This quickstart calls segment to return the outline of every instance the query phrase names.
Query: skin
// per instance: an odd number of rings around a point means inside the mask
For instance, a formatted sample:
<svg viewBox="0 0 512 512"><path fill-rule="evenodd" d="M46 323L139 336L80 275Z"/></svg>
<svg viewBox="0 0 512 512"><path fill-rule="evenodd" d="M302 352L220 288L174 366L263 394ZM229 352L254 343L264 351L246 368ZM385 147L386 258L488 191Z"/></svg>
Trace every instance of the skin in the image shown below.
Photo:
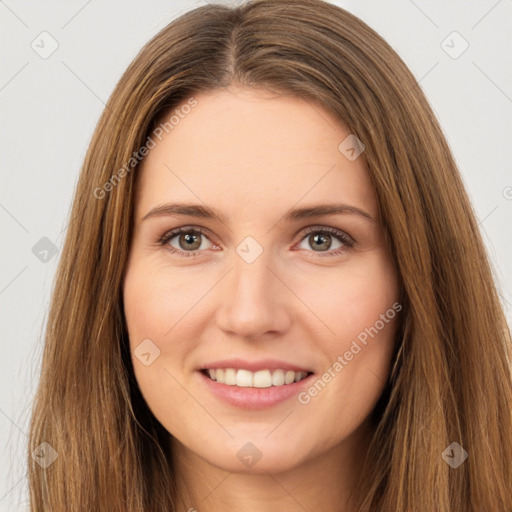
<svg viewBox="0 0 512 512"><path fill-rule="evenodd" d="M308 404L300 404L296 396L269 408L254 411L237 408L218 399L207 388L197 370L206 362L238 355L246 359L276 358L308 368L320 376L349 349L356 337L380 318L399 298L397 273L379 221L376 195L363 157L350 162L337 148L350 132L333 116L318 105L299 98L275 95L266 91L233 87L196 95L197 105L146 155L137 186L134 232L124 285L124 304L136 379L150 410L171 435L170 444L179 479L179 511L249 510L254 511L352 510L349 497L371 430L368 417L381 394L390 369L398 316L388 322ZM346 203L368 212L374 221L357 214L345 213L285 222L282 217L289 209L328 203ZM144 217L151 209L174 201L212 206L225 214L227 222L174 214ZM315 233L304 235L305 227L336 228L356 240L351 248L327 233L320 248L315 250ZM264 251L253 263L247 263L235 250L248 235L254 238ZM159 348L161 354L146 367L132 352L146 338ZM161 246L157 241L168 232L179 228L202 228L206 235L187 241L178 235ZM249 441L263 454L257 463L247 468L236 454ZM197 253L196 257L172 253L170 248Z"/></svg>

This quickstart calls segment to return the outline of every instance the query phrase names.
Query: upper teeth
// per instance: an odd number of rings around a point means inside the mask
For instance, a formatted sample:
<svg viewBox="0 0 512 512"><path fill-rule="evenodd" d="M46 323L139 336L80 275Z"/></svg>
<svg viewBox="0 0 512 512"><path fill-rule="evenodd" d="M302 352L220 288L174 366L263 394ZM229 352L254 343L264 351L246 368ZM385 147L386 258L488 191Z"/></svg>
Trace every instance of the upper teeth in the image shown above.
<svg viewBox="0 0 512 512"><path fill-rule="evenodd" d="M232 368L220 369L208 369L208 373L211 379L227 385L235 385L241 387L250 387L263 388L282 385L300 381L308 375L307 372L300 371L300 372L282 370L282 369L271 370L267 369L254 372L244 369L237 370Z"/></svg>

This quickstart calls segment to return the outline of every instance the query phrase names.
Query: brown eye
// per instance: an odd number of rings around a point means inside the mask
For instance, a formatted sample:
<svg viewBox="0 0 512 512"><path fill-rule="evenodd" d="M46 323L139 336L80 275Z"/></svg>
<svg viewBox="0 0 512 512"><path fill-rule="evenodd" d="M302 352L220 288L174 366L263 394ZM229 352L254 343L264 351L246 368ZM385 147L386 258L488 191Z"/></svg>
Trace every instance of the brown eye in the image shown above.
<svg viewBox="0 0 512 512"><path fill-rule="evenodd" d="M331 235L325 234L312 234L314 235L309 235L308 239L309 245L315 249L313 250L330 250L332 243L332 239Z"/></svg>
<svg viewBox="0 0 512 512"><path fill-rule="evenodd" d="M179 234L178 239L178 244L180 249L189 250L196 250L200 248L201 244L201 236L203 235L193 233L192 231L187 233L183 233Z"/></svg>
<svg viewBox="0 0 512 512"><path fill-rule="evenodd" d="M166 246L170 251L186 256L198 256L202 250L209 248L207 244L206 247L203 242L208 239L204 233L197 229L184 229L180 228L169 233L163 236L159 242L162 245Z"/></svg>
<svg viewBox="0 0 512 512"><path fill-rule="evenodd" d="M354 242L348 235L336 229L323 227L325 228L313 228L308 230L304 235L301 244L305 243L308 247L300 246L300 248L309 250L309 252L326 253L326 255L336 255L341 253L353 246Z"/></svg>

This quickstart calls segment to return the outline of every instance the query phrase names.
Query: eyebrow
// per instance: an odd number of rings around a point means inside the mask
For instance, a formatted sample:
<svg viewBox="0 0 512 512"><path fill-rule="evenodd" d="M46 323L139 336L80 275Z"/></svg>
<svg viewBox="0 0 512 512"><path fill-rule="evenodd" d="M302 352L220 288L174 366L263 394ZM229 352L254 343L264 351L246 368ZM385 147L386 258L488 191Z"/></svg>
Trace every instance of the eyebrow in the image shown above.
<svg viewBox="0 0 512 512"><path fill-rule="evenodd" d="M181 215L214 220L227 224L227 218L223 213L214 208L198 204L176 203L170 203L157 206L151 209L141 220L145 220L152 217ZM322 204L314 206L299 208L290 210L284 214L283 218L285 222L290 222L319 217L321 216L339 214L349 214L358 215L372 222L378 222L373 216L366 211L355 206L344 204Z"/></svg>

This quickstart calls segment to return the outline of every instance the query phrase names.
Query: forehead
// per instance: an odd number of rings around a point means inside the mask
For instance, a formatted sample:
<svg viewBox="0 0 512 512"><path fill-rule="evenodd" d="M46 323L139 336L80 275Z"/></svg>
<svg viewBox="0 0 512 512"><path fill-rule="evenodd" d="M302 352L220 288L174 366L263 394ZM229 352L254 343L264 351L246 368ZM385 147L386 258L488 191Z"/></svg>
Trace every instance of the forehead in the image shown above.
<svg viewBox="0 0 512 512"><path fill-rule="evenodd" d="M351 134L344 125L314 102L291 96L279 96L262 90L230 88L194 95L195 107L181 110L179 105L163 117L164 122L177 111L172 128L160 135L161 141L154 137L156 144L142 162L138 194L138 207L144 209L168 201L200 201L214 205L221 204L251 211L276 205L291 206L300 201L348 201L362 204L376 214L374 191L363 158L349 161L337 147Z"/></svg>

